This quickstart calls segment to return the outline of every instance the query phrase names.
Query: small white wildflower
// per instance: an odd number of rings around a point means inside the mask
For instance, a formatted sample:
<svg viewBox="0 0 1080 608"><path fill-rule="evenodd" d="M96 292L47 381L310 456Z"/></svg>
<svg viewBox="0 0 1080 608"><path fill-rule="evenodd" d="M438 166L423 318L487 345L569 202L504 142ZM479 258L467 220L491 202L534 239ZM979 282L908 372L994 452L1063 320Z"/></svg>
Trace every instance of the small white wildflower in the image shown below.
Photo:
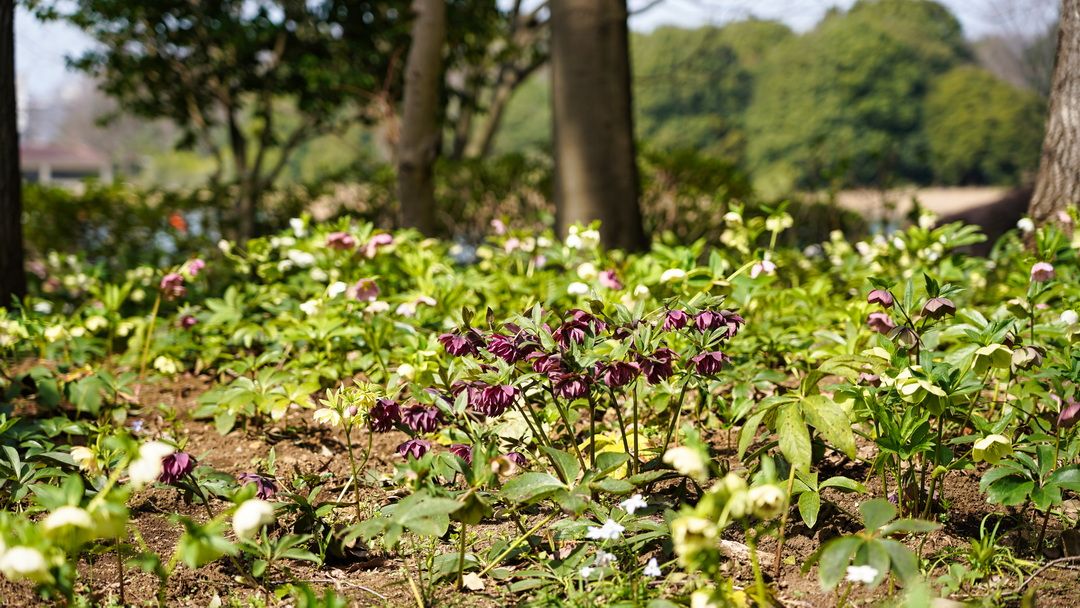
<svg viewBox="0 0 1080 608"><path fill-rule="evenodd" d="M33 308L34 312L45 315L51 314L53 309L52 303L48 301L39 301L34 303Z"/></svg>
<svg viewBox="0 0 1080 608"><path fill-rule="evenodd" d="M735 211L729 211L723 215L723 219L726 223L733 224L741 224L743 220L742 215Z"/></svg>
<svg viewBox="0 0 1080 608"><path fill-rule="evenodd" d="M63 326L55 325L57 326L51 326L45 329L43 333L45 340L51 343L55 342L65 337L69 334Z"/></svg>
<svg viewBox="0 0 1080 608"><path fill-rule="evenodd" d="M659 566L656 558L651 558L646 565L642 573L644 576L653 578L662 576L662 572Z"/></svg>
<svg viewBox="0 0 1080 608"><path fill-rule="evenodd" d="M685 280L687 277L686 271L678 268L671 268L666 270L661 275L659 280L663 283L668 283Z"/></svg>
<svg viewBox="0 0 1080 608"><path fill-rule="evenodd" d="M156 441L150 441L140 446L138 456L129 466L128 472L130 483L137 488L155 481L160 475L163 469L163 458L175 452L175 448L167 444Z"/></svg>
<svg viewBox="0 0 1080 608"><path fill-rule="evenodd" d="M290 249L287 253L287 258L297 266L303 268L310 267L315 263L316 259L314 255L308 252L294 249Z"/></svg>
<svg viewBox="0 0 1080 608"><path fill-rule="evenodd" d="M868 565L860 566L848 566L846 573L846 580L850 582L854 582L866 584L872 583L877 577L879 573L877 569Z"/></svg>
<svg viewBox="0 0 1080 608"><path fill-rule="evenodd" d="M582 244L585 249L593 249L599 246L601 237L599 231L590 229L589 230L585 230L580 233Z"/></svg>
<svg viewBox="0 0 1080 608"><path fill-rule="evenodd" d="M1018 220L1016 225L1019 230L1023 233L1027 234L1033 232L1035 229L1035 225L1032 219L1025 217Z"/></svg>
<svg viewBox="0 0 1080 608"><path fill-rule="evenodd" d="M583 566L579 571L580 576L585 579L590 578L595 571L595 568L588 566Z"/></svg>
<svg viewBox="0 0 1080 608"><path fill-rule="evenodd" d="M365 309L365 313L376 314L380 314L387 311L391 308L388 303L384 301L379 301L377 300L370 303Z"/></svg>
<svg viewBox="0 0 1080 608"><path fill-rule="evenodd" d="M863 257L867 257L871 255L872 249L870 245L864 241L860 241L855 244L855 248L858 253Z"/></svg>
<svg viewBox="0 0 1080 608"><path fill-rule="evenodd" d="M217 248L222 252L227 254L231 251L232 245L228 240L223 239L218 241Z"/></svg>
<svg viewBox="0 0 1080 608"><path fill-rule="evenodd" d="M932 228L936 224L937 220L936 214L929 212L925 212L919 215L918 221L918 225L922 228L928 230Z"/></svg>
<svg viewBox="0 0 1080 608"><path fill-rule="evenodd" d="M80 326L76 326L71 329L69 333L73 337L78 338L84 336L86 333L86 329Z"/></svg>
<svg viewBox="0 0 1080 608"><path fill-rule="evenodd" d="M232 525L238 537L245 538L256 532L264 526L275 522L274 507L269 502L259 499L249 499L239 506L233 516Z"/></svg>
<svg viewBox="0 0 1080 608"><path fill-rule="evenodd" d="M344 293L348 290L348 286L345 282L339 281L330 284L327 288L327 294L329 298L334 298Z"/></svg>
<svg viewBox="0 0 1080 608"><path fill-rule="evenodd" d="M159 356L154 359L153 364L154 369L166 375L175 375L179 370L178 362L166 356Z"/></svg>
<svg viewBox="0 0 1080 608"><path fill-rule="evenodd" d="M648 505L641 494L635 494L630 498L620 502L620 507L627 513L632 515L638 510L646 508Z"/></svg>
<svg viewBox="0 0 1080 608"><path fill-rule="evenodd" d="M597 278L598 274L598 271L594 263L586 262L579 265L576 270L578 277L585 281L591 281Z"/></svg>
<svg viewBox="0 0 1080 608"><path fill-rule="evenodd" d="M304 220L301 218L290 218L289 224L296 238L303 238L306 234L306 226Z"/></svg>
<svg viewBox="0 0 1080 608"><path fill-rule="evenodd" d="M95 456L92 450L84 446L76 446L71 448L70 453L72 459L81 470L93 472L97 470L97 465Z"/></svg>
<svg viewBox="0 0 1080 608"><path fill-rule="evenodd" d="M107 327L109 323L105 317L100 315L95 315L86 319L85 326L90 332L96 332Z"/></svg>
<svg viewBox="0 0 1080 608"><path fill-rule="evenodd" d="M415 377L416 371L415 367L407 363L405 363L398 366L396 370L396 374L400 377L407 380L411 380Z"/></svg>
<svg viewBox="0 0 1080 608"><path fill-rule="evenodd" d="M299 309L307 316L313 316L317 314L321 306L321 301L314 299L303 302L299 305Z"/></svg>
<svg viewBox="0 0 1080 608"><path fill-rule="evenodd" d="M577 250L583 248L583 242L580 236L575 233L570 233L565 240L565 244L568 248Z"/></svg>
<svg viewBox="0 0 1080 608"><path fill-rule="evenodd" d="M416 302L405 302L398 305L395 310L395 314L406 317L411 317L415 316L417 307Z"/></svg>
<svg viewBox="0 0 1080 608"><path fill-rule="evenodd" d="M1080 322L1080 317L1076 311L1069 309L1071 310L1066 310L1061 313L1060 318L1061 323L1067 326L1073 326Z"/></svg>
<svg viewBox="0 0 1080 608"><path fill-rule="evenodd" d="M776 264L768 259L765 259L755 264L751 268L749 274L750 278L755 279L762 274L771 275L775 273L776 268Z"/></svg>
<svg viewBox="0 0 1080 608"><path fill-rule="evenodd" d="M573 282L568 285L567 289L567 293L570 295L578 296L587 294L589 291L589 287L587 284L580 282Z"/></svg>
<svg viewBox="0 0 1080 608"><path fill-rule="evenodd" d="M898 250L902 251L906 250L906 243L899 237L895 237L892 241L892 246Z"/></svg>
<svg viewBox="0 0 1080 608"><path fill-rule="evenodd" d="M326 271L320 268L312 268L309 273L310 278L314 281L320 283L326 281L329 277Z"/></svg>
<svg viewBox="0 0 1080 608"><path fill-rule="evenodd" d="M598 567L606 567L610 566L616 562L616 557L613 553L602 551L597 552L595 560L595 565Z"/></svg>
<svg viewBox="0 0 1080 608"><path fill-rule="evenodd" d="M601 527L590 526L587 530L587 538L591 540L614 540L620 538L625 528L625 527L611 519L607 519Z"/></svg>

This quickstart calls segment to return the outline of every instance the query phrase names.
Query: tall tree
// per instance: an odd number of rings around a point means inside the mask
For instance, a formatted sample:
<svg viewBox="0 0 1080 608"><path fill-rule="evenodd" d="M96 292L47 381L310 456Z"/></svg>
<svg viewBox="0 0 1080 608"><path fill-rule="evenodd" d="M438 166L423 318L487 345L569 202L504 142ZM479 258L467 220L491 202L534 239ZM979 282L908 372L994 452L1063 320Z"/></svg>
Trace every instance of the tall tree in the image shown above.
<svg viewBox="0 0 1080 608"><path fill-rule="evenodd" d="M1048 116L1039 169L1029 213L1036 222L1043 223L1054 218L1057 213L1080 201L1080 0L1061 0L1056 60L1051 85Z"/></svg>
<svg viewBox="0 0 1080 608"><path fill-rule="evenodd" d="M434 166L440 150L440 83L443 77L443 57L446 34L446 0L414 0L413 9L415 16L412 27L412 39L406 63L401 132L398 149L398 192L402 224L431 235L435 228Z"/></svg>
<svg viewBox="0 0 1080 608"><path fill-rule="evenodd" d="M634 144L626 0L551 0L551 54L553 134L555 165L555 195L557 228L561 234L572 224L601 220L601 239L607 246L632 250L647 248L638 201L639 183Z"/></svg>
<svg viewBox="0 0 1080 608"><path fill-rule="evenodd" d="M22 297L26 291L21 222L21 186L15 82L14 27L15 8L13 0L0 0L0 308L10 305L13 297Z"/></svg>
<svg viewBox="0 0 1080 608"><path fill-rule="evenodd" d="M201 145L217 158L224 183L235 188L234 213L238 237L245 238L255 234L259 197L273 184L299 146L322 133L340 131L346 123L371 117L365 112L386 96L385 82L393 82L395 60L407 39L405 0L221 0L210 2L175 0L136 2L129 0L30 0L43 15L64 18L87 32L101 45L73 61L75 66L95 76L104 92L116 99L121 109L146 118L168 118L184 129L180 145ZM295 108L288 121L279 110L287 104Z"/></svg>

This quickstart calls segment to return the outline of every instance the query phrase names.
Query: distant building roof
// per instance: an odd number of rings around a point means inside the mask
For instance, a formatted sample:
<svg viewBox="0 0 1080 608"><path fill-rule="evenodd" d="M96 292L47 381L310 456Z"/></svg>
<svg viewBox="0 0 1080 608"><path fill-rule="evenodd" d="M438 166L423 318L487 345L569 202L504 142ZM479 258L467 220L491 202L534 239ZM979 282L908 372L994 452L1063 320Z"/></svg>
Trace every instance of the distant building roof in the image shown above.
<svg viewBox="0 0 1080 608"><path fill-rule="evenodd" d="M20 163L24 169L44 165L48 165L56 169L98 169L109 164L109 159L103 154L84 144L45 144L28 143L20 145Z"/></svg>

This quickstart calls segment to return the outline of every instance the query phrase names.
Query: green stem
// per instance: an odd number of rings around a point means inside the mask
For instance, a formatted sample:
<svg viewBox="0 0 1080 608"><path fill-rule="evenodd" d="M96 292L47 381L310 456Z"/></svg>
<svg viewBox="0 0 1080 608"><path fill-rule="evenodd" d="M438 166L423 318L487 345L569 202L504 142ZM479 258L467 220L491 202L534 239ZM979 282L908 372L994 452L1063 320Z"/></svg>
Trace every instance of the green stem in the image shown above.
<svg viewBox="0 0 1080 608"><path fill-rule="evenodd" d="M530 536L555 519L559 512L556 511L545 518L528 531L517 538L501 553L484 568L478 575L482 577L499 564L508 555Z"/></svg>
<svg viewBox="0 0 1080 608"><path fill-rule="evenodd" d="M347 445L347 451L352 475L353 483L355 506L357 524L362 520L361 505L361 498L359 485L359 478L356 463L353 454L353 445L351 439L350 427L346 426L344 429Z"/></svg>
<svg viewBox="0 0 1080 608"><path fill-rule="evenodd" d="M664 442L660 451L661 455L665 453L671 440L679 418L687 389L691 376L688 374L681 388L675 411L666 433Z"/></svg>
<svg viewBox="0 0 1080 608"><path fill-rule="evenodd" d="M775 574L774 578L779 581L782 568L781 559L785 541L785 531L790 509L790 498L792 493L796 470L794 465L789 465L790 469L786 492L783 514L779 530L779 534L775 556L775 562L774 564Z"/></svg>
<svg viewBox="0 0 1080 608"><path fill-rule="evenodd" d="M144 342L140 360L140 370L138 378L141 382L145 374L149 351L152 335L160 307L161 299L161 295L159 291L153 305L150 317L144 337Z"/></svg>
<svg viewBox="0 0 1080 608"><path fill-rule="evenodd" d="M463 575L466 547L466 536L467 526L463 521L460 528L458 568L457 587L459 591L463 588Z"/></svg>

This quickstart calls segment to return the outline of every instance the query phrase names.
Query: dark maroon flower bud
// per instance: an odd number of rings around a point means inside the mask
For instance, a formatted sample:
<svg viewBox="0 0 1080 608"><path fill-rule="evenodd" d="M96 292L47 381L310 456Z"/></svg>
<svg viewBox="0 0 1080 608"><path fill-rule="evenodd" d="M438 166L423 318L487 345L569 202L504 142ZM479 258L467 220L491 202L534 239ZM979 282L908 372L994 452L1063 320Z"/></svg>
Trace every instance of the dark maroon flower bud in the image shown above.
<svg viewBox="0 0 1080 608"><path fill-rule="evenodd" d="M273 480L267 477L251 472L246 472L239 475L237 478L238 483L243 486L249 484L255 484L257 489L256 497L263 500L267 500L271 499L276 495L277 487Z"/></svg>
<svg viewBox="0 0 1080 608"><path fill-rule="evenodd" d="M372 432L386 432L391 430L402 421L400 407L394 400L387 398L379 398L376 403L369 411L369 424Z"/></svg>
<svg viewBox="0 0 1080 608"><path fill-rule="evenodd" d="M399 445L396 451L401 456L406 458L419 459L423 457L431 448L431 443L425 440L419 439L411 439Z"/></svg>
<svg viewBox="0 0 1080 608"><path fill-rule="evenodd" d="M1080 400L1070 399L1066 405L1062 409L1057 420L1057 427L1065 429L1070 428L1080 421Z"/></svg>
<svg viewBox="0 0 1080 608"><path fill-rule="evenodd" d="M873 304L878 304L884 308L891 308L894 303L893 295L888 290L878 289L874 289L867 295L867 302Z"/></svg>
<svg viewBox="0 0 1080 608"><path fill-rule="evenodd" d="M689 315L685 312L681 310L676 309L667 311L662 327L663 331L670 331L684 328L691 320Z"/></svg>
<svg viewBox="0 0 1080 608"><path fill-rule="evenodd" d="M658 384L673 375L672 361L675 359L676 355L673 351L665 347L661 347L648 356L640 356L638 360L639 366L642 373L650 384Z"/></svg>
<svg viewBox="0 0 1080 608"><path fill-rule="evenodd" d="M165 300L174 300L183 297L186 293L183 276L178 273L169 273L164 276L160 283L160 289Z"/></svg>
<svg viewBox="0 0 1080 608"><path fill-rule="evenodd" d="M600 367L597 374L603 383L612 388L616 388L624 386L632 382L640 371L638 364L622 361L616 361Z"/></svg>
<svg viewBox="0 0 1080 608"><path fill-rule="evenodd" d="M198 321L194 316L190 315L184 315L179 318L178 325L183 329L189 329L196 325Z"/></svg>
<svg viewBox="0 0 1080 608"><path fill-rule="evenodd" d="M472 409L485 415L491 417L499 416L511 405L518 391L515 387L508 385L488 385L481 388L475 400L471 401Z"/></svg>
<svg viewBox="0 0 1080 608"><path fill-rule="evenodd" d="M954 315L956 311L955 305L950 299L941 297L935 297L927 301L921 313L933 319L940 319L948 315Z"/></svg>
<svg viewBox="0 0 1080 608"><path fill-rule="evenodd" d="M492 334L489 339L486 348L490 352L510 364L516 363L538 349L538 345L522 331L513 336L509 336L501 334Z"/></svg>
<svg viewBox="0 0 1080 608"><path fill-rule="evenodd" d="M193 471L197 463L196 459L185 452L176 452L165 457L162 461L162 471L158 478L160 482L168 484L174 484L186 475Z"/></svg>
<svg viewBox="0 0 1080 608"><path fill-rule="evenodd" d="M448 447L449 451L456 456L464 460L466 463L471 464L473 459L473 447L465 444L453 444Z"/></svg>
<svg viewBox="0 0 1080 608"><path fill-rule="evenodd" d="M588 391L588 377L582 374L560 373L551 376L556 394L566 399L573 400L585 396Z"/></svg>
<svg viewBox="0 0 1080 608"><path fill-rule="evenodd" d="M524 468L527 466L528 462L525 456L519 452L511 452L505 455L505 457L519 467Z"/></svg>
<svg viewBox="0 0 1080 608"><path fill-rule="evenodd" d="M861 385L869 385L875 387L879 387L881 383L880 376L866 372L861 372L856 382Z"/></svg>
<svg viewBox="0 0 1080 608"><path fill-rule="evenodd" d="M528 357L531 361L532 368L535 372L545 374L559 373L565 371L563 365L561 355L557 354L548 354L540 352L533 352Z"/></svg>
<svg viewBox="0 0 1080 608"><path fill-rule="evenodd" d="M571 320L563 323L559 328L552 332L552 336L561 347L565 348L569 348L572 343L583 343L591 329L588 323L580 320Z"/></svg>
<svg viewBox="0 0 1080 608"><path fill-rule="evenodd" d="M417 404L401 410L401 419L405 426L415 433L430 433L436 431L443 418L440 411L436 406L425 406Z"/></svg>
<svg viewBox="0 0 1080 608"><path fill-rule="evenodd" d="M725 363L730 363L730 357L719 351L713 351L700 353L690 360L694 363L697 371L702 374L709 375L715 374L721 370Z"/></svg>
<svg viewBox="0 0 1080 608"><path fill-rule="evenodd" d="M883 312L871 312L867 318L867 325L874 331L883 334L887 334L894 329L895 329L896 325L888 314Z"/></svg>
<svg viewBox="0 0 1080 608"><path fill-rule="evenodd" d="M438 341L443 345L447 352L454 356L477 355L479 346L483 346L483 339L473 330L469 329L463 334L443 334L439 336Z"/></svg>

